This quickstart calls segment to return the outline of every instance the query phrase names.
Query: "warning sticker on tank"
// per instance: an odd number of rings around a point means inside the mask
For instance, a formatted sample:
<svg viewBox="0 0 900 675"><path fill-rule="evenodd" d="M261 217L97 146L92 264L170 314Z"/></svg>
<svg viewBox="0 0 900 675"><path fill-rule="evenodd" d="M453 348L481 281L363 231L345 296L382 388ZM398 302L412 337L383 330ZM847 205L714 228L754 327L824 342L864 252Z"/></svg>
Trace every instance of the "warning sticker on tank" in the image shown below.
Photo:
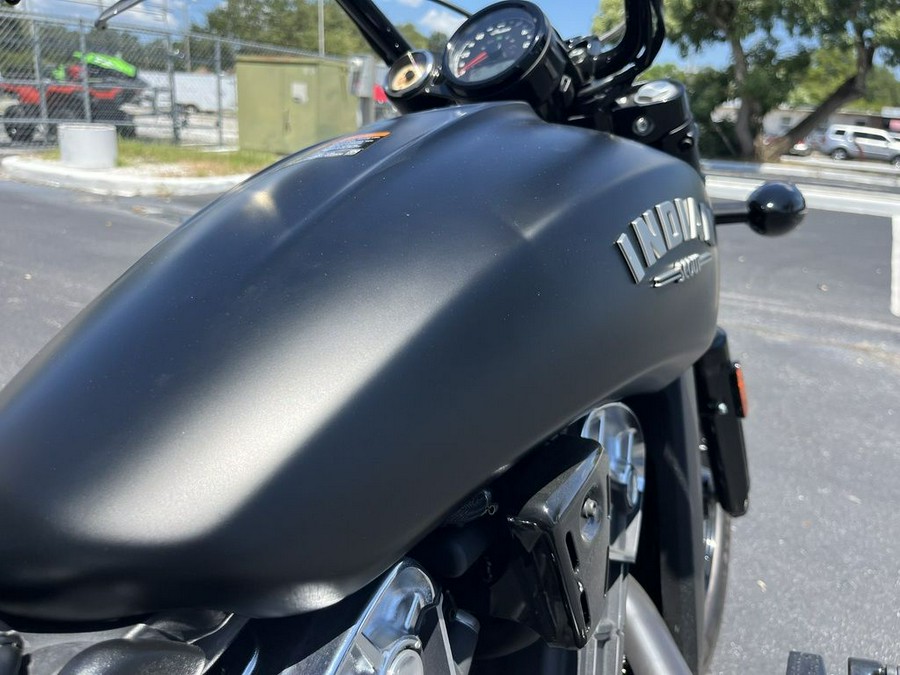
<svg viewBox="0 0 900 675"><path fill-rule="evenodd" d="M354 135L336 139L318 147L302 158L303 161L323 158L352 156L358 154L378 141L390 135L390 132L373 132Z"/></svg>

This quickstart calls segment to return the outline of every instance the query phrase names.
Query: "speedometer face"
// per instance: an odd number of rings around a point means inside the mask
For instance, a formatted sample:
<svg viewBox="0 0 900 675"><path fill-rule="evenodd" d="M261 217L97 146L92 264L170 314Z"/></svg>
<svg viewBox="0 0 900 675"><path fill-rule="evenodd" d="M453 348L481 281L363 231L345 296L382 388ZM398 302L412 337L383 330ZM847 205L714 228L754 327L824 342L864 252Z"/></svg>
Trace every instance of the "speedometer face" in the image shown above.
<svg viewBox="0 0 900 675"><path fill-rule="evenodd" d="M460 35L454 37L453 52L448 60L452 76L461 83L473 83L484 82L500 75L517 63L526 54L530 52L537 38L537 22L530 13L517 7L510 7L499 11L493 12L471 26Z"/></svg>

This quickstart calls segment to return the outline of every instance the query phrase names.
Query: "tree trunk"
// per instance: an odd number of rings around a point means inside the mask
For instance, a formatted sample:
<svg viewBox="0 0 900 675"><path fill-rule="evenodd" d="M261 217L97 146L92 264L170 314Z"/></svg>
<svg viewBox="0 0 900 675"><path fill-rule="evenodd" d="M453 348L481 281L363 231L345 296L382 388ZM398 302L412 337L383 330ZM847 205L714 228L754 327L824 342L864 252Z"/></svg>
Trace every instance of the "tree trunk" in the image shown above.
<svg viewBox="0 0 900 675"><path fill-rule="evenodd" d="M746 85L749 69L747 59L739 37L730 32L726 29L734 63L735 82L741 101L735 125L735 131L740 148L741 157L748 158L754 155L754 136L751 128L751 124L756 107L756 101L749 96L746 90Z"/></svg>
<svg viewBox="0 0 900 675"><path fill-rule="evenodd" d="M794 144L807 136L844 105L865 95L867 76L872 67L875 46L866 40L860 29L856 29L855 49L856 53L856 73L847 79L836 89L812 112L796 124L783 136L775 140L766 146L760 146L761 153L757 155L766 162L776 159L789 150Z"/></svg>

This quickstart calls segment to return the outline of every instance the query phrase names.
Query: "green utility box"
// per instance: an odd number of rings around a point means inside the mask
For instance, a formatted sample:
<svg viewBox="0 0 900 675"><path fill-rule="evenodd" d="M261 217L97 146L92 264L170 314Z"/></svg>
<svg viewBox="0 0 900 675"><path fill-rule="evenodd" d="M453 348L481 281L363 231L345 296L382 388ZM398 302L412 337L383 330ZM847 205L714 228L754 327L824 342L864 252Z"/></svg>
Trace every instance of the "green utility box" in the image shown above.
<svg viewBox="0 0 900 675"><path fill-rule="evenodd" d="M239 145L243 149L289 154L325 139L354 131L357 127L358 102L348 91L348 63L312 57L239 56L236 64L238 111Z"/></svg>

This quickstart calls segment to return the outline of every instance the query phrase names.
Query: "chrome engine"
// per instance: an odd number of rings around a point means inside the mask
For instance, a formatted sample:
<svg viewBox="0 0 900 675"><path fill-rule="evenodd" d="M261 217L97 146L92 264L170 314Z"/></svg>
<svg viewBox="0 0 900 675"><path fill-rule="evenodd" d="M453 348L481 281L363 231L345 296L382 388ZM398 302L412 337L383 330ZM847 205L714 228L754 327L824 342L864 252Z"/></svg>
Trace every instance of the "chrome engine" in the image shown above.
<svg viewBox="0 0 900 675"><path fill-rule="evenodd" d="M354 625L342 635L298 664L284 671L284 675L368 675L432 675L468 675L479 630L478 620L463 611L455 611L450 618L446 617L443 599L435 583L416 562L406 559L397 564L387 575Z"/></svg>

